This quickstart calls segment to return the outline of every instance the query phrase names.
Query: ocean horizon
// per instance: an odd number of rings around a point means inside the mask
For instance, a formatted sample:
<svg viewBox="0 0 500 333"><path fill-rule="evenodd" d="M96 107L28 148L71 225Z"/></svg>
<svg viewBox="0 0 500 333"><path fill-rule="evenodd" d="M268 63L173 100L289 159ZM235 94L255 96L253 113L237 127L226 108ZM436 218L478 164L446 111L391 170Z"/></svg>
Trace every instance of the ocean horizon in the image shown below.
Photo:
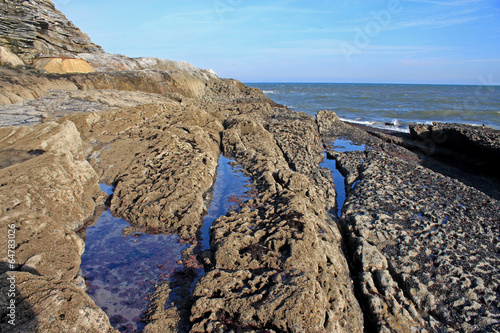
<svg viewBox="0 0 500 333"><path fill-rule="evenodd" d="M294 111L301 111L314 116L321 110L335 111L342 120L374 127L399 131L408 132L408 125L417 124L429 124L436 122L456 123L490 127L500 131L500 86L491 85L382 83L344 83L256 82L245 82L248 86L261 89L267 96L277 103L285 105Z"/></svg>

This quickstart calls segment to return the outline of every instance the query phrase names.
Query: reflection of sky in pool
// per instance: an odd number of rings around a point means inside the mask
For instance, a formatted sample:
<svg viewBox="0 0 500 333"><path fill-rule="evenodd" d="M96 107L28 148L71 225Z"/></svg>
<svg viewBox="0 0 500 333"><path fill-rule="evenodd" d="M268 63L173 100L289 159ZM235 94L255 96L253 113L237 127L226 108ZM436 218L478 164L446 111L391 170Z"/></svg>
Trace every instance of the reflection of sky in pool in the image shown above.
<svg viewBox="0 0 500 333"><path fill-rule="evenodd" d="M148 305L148 293L152 291L155 284L165 278L171 278L173 272L184 267L175 262L181 259L181 252L189 246L181 244L177 235L149 235L142 232L135 232L128 236L123 235L122 230L131 226L125 220L113 217L109 211L104 212L94 226L88 227L86 231L86 248L82 258L81 269L89 287L89 294L96 304L104 310L109 317L113 326L122 332L142 331L144 327L141 318ZM209 230L215 220L226 213L229 209L248 199L247 193L250 187L250 181L243 173L240 166L232 166L233 160L220 156L217 171L217 177L213 192L213 199L204 218L204 223L201 233L201 240L202 251L209 248ZM113 194L114 187L100 183L100 188L109 195ZM203 268L197 273L204 274ZM175 292L170 296L175 298Z"/></svg>
<svg viewBox="0 0 500 333"><path fill-rule="evenodd" d="M145 325L140 322L143 312L147 309L148 303L147 293L152 291L155 283L169 277L174 270L183 266L176 264L176 260L181 259L181 252L188 246L179 243L177 235L151 235L140 232L136 232L129 236L122 235L122 230L130 226L125 220L113 217L109 210L103 213L95 225L87 228L86 244L81 266L83 274L89 287L89 294L96 304L106 312L110 319L113 326L123 332L141 331Z"/></svg>
<svg viewBox="0 0 500 333"><path fill-rule="evenodd" d="M364 151L366 147L364 144L359 145L352 142L352 141L345 139L337 139L332 143L333 145L333 150L334 150L338 152L347 152L360 151Z"/></svg>
<svg viewBox="0 0 500 333"><path fill-rule="evenodd" d="M114 187L112 186L111 186L104 184L100 183L102 184L99 184L101 191L105 192L108 195L112 195L114 191Z"/></svg>
<svg viewBox="0 0 500 333"><path fill-rule="evenodd" d="M204 223L202 229L202 250L210 248L209 241L209 230L215 220L226 213L231 207L238 204L234 202L230 202L231 197L236 197L240 198L245 202L248 198L243 197L249 189L250 181L243 173L240 166L233 167L231 162L235 162L221 155L219 158L219 162L217 170L217 177L213 192L213 198L206 215L204 219Z"/></svg>
<svg viewBox="0 0 500 333"><path fill-rule="evenodd" d="M341 213L341 209L345 201L346 195L345 191L344 178L345 178L336 167L336 160L328 159L325 152L323 160L319 166L330 169L335 186L336 196L337 212L337 216L340 217Z"/></svg>
<svg viewBox="0 0 500 333"><path fill-rule="evenodd" d="M341 215L341 210L344 204L346 196L345 187L345 178L336 167L336 160L331 160L327 158L327 154L325 152L323 162L318 166L331 169L332 178L334 179L336 193L337 215L339 218ZM361 145L355 144L351 141L346 139L336 139L332 144L332 150L339 152L345 152L364 151L367 147L363 144Z"/></svg>

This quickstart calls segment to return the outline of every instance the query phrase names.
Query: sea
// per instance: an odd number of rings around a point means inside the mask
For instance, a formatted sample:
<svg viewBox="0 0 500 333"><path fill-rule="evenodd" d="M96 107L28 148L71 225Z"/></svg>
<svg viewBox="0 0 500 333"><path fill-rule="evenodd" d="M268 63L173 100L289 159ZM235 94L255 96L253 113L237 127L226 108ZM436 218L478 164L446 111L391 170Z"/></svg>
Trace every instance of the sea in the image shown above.
<svg viewBox="0 0 500 333"><path fill-rule="evenodd" d="M342 120L374 127L404 132L408 132L408 124L430 124L434 122L442 122L466 124L485 126L500 130L500 86L480 85L435 85L413 84L362 84L340 83L245 83L249 86L259 88L270 98L277 103L285 105L293 110L307 113L313 116L319 111L324 109L335 112Z"/></svg>

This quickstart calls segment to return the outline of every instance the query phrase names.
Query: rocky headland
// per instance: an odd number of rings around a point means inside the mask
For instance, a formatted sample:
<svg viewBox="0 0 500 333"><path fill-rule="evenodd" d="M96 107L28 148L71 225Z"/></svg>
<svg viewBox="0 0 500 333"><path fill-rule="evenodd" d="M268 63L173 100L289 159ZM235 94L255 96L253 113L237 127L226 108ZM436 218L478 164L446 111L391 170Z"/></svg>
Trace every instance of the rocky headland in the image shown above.
<svg viewBox="0 0 500 333"><path fill-rule="evenodd" d="M491 129L452 124L416 125L406 135L353 125L340 121L334 112L320 111L316 118L279 106L257 89L247 87L239 81L219 78L213 71L199 69L187 63L153 58L135 58L105 53L46 0L0 1L0 229L3 236L0 264L0 331L5 332L118 332L118 327L89 295L79 266L85 249L85 232L109 206L111 213L126 220L133 228L177 235L187 245L176 280L168 277L155 282L155 289L146 297L150 305L142 318L146 332L500 332L500 179L497 169L500 153L500 132ZM201 252L198 244L204 217L210 204L220 154L233 158L251 180L252 196L216 220L210 228L210 249ZM327 154L345 179L344 183L334 183L332 170L319 166ZM357 143L362 149L344 152L335 147L338 137ZM344 207L337 207L336 186L346 187ZM100 190L99 183L114 187L111 196ZM200 266L204 273L196 279L192 269ZM7 307L14 300L15 312Z"/></svg>

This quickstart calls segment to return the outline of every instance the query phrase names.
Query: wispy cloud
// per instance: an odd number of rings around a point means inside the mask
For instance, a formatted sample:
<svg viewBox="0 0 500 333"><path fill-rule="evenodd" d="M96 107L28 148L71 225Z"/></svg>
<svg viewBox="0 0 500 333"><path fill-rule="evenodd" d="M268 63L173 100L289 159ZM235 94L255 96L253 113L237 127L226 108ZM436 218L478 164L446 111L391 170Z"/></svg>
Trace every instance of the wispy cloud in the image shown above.
<svg viewBox="0 0 500 333"><path fill-rule="evenodd" d="M391 30L407 28L418 28L435 29L453 26L459 25L470 22L486 18L483 16L456 17L451 17L448 15L444 16L436 16L432 18L418 19L410 19L406 21L402 21L394 25L387 28L387 30Z"/></svg>
<svg viewBox="0 0 500 333"><path fill-rule="evenodd" d="M436 29L460 25L486 18L489 14L485 14L480 4L481 0L442 1L426 0L408 0L405 2L416 2L428 4L420 8L411 7L411 9L405 10L402 15L396 17L396 22L388 29L417 28ZM439 8L444 6L452 6L455 8ZM475 3L478 5L473 5Z"/></svg>
<svg viewBox="0 0 500 333"><path fill-rule="evenodd" d="M474 63L500 63L500 58L488 59L451 59L448 57L424 57L422 58L402 58L398 59L398 62L406 66L419 66L423 67L432 66L441 66L460 65L464 65Z"/></svg>
<svg viewBox="0 0 500 333"><path fill-rule="evenodd" d="M472 3L478 3L484 0L468 0L448 1L427 0L404 0L404 2L424 3L435 4L433 5L453 6L459 6L468 5Z"/></svg>

